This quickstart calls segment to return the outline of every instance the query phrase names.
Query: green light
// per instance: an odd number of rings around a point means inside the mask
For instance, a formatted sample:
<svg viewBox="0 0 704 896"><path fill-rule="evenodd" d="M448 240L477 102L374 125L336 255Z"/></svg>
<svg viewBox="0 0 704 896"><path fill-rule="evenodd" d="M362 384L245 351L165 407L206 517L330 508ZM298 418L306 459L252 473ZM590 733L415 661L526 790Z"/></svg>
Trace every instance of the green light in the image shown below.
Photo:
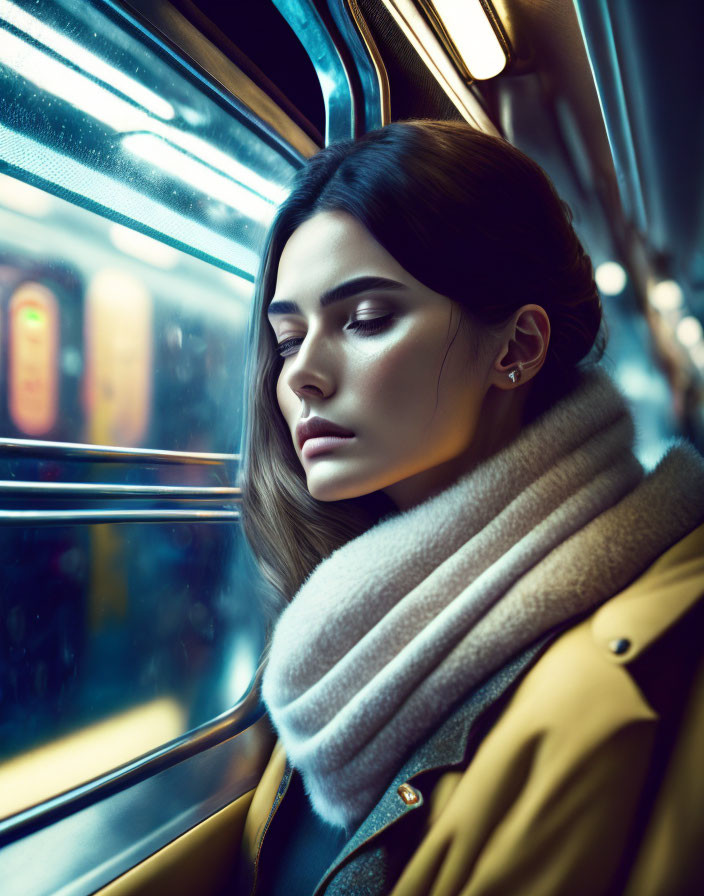
<svg viewBox="0 0 704 896"><path fill-rule="evenodd" d="M37 309L33 308L29 308L24 311L24 319L27 324L37 325L43 323L44 319L44 315Z"/></svg>

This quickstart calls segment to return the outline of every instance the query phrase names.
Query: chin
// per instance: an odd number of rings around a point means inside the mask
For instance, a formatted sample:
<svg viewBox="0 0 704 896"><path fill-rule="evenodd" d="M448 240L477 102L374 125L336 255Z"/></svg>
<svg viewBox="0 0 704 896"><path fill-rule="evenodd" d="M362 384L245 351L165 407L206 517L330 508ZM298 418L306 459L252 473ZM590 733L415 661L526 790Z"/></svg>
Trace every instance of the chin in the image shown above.
<svg viewBox="0 0 704 896"><path fill-rule="evenodd" d="M322 502L333 502L348 500L372 493L378 489L374 483L368 483L359 479L345 480L341 478L308 476L307 480L308 490L313 498Z"/></svg>
<svg viewBox="0 0 704 896"><path fill-rule="evenodd" d="M357 489L351 486L343 488L338 484L334 483L322 484L313 487L309 486L309 492L313 498L321 502L328 503L351 499L366 493L365 491Z"/></svg>

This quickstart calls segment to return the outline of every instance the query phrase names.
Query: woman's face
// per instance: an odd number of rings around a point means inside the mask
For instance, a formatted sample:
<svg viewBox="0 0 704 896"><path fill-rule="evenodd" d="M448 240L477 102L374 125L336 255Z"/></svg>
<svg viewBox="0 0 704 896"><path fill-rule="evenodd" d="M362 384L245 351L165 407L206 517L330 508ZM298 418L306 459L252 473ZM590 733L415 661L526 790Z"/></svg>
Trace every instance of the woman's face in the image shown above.
<svg viewBox="0 0 704 896"><path fill-rule="evenodd" d="M418 282L387 252L355 218L342 212L319 212L300 226L287 242L280 258L275 295L269 307L269 319L284 360L277 384L277 398L313 497L324 502L347 499L382 490L403 509L451 483L465 469L470 468L482 403L492 381L492 355L489 335L468 332L468 326L459 326L459 309L453 302ZM311 437L301 447L298 426L318 417L354 435L328 440Z"/></svg>

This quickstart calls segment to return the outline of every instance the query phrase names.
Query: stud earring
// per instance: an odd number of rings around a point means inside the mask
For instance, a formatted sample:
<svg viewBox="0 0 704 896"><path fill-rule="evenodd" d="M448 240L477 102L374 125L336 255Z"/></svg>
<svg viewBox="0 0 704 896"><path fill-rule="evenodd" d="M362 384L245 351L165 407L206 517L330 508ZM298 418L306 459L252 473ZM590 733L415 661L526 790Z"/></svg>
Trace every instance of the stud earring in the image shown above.
<svg viewBox="0 0 704 896"><path fill-rule="evenodd" d="M508 376L512 383L516 383L520 381L522 376L522 372L519 366L517 366L508 372Z"/></svg>

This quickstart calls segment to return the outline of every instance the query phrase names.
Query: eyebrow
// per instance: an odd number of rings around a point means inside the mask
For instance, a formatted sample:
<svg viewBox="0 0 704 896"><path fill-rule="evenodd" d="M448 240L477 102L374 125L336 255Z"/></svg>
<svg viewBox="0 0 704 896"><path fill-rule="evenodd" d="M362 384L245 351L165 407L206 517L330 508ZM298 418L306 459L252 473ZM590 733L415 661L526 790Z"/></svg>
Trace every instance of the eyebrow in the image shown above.
<svg viewBox="0 0 704 896"><path fill-rule="evenodd" d="M406 288L404 284L387 278L375 276L361 276L344 282L323 293L320 298L320 307L323 308L361 293L373 290L397 290ZM287 300L276 300L269 303L267 315L301 314L300 306L296 302Z"/></svg>

